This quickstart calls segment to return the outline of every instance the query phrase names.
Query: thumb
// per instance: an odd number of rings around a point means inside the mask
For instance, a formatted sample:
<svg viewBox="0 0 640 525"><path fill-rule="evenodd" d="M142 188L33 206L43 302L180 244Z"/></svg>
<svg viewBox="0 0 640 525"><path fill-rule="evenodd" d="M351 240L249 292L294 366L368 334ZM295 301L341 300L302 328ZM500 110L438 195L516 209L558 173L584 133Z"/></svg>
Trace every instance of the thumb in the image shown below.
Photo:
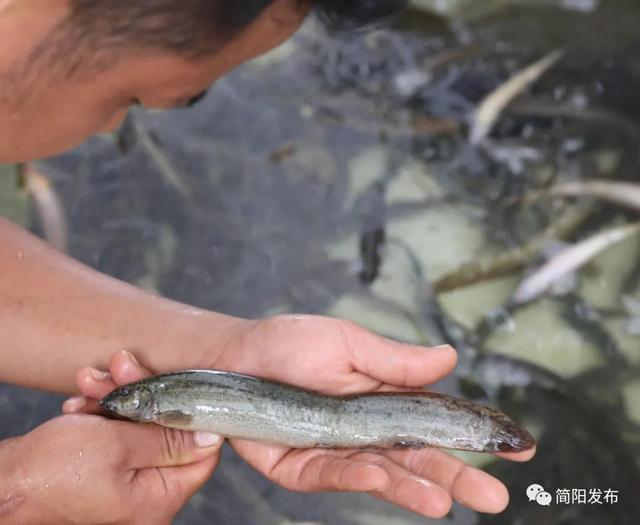
<svg viewBox="0 0 640 525"><path fill-rule="evenodd" d="M129 468L140 469L155 467L176 467L192 464L214 456L218 455L224 441L222 437L215 434L203 432L191 432L157 426L149 424L136 424L125 422L119 422L122 427L121 434L125 449L125 454Z"/></svg>
<svg viewBox="0 0 640 525"><path fill-rule="evenodd" d="M134 491L147 502L155 502L159 504L158 508L163 509L174 517L193 495L208 481L220 461L220 450L223 440L218 438L218 443L209 447L193 449L185 454L186 449L173 456L171 452L165 458L173 458L171 466L137 468L134 480ZM171 431L166 434L176 434L180 439L195 438L189 432ZM185 458L193 458L194 462L184 464ZM151 522L162 522L162 520L151 520Z"/></svg>
<svg viewBox="0 0 640 525"><path fill-rule="evenodd" d="M166 467L159 469L165 484L170 488L172 495L177 499L178 508L182 507L209 479L212 475L220 460L220 451L218 448L216 453L206 459L190 465L178 467Z"/></svg>
<svg viewBox="0 0 640 525"><path fill-rule="evenodd" d="M457 362L457 355L454 349L448 345L437 347L425 347L402 343L388 339L373 333L355 324L347 323L343 332L352 355L354 368L359 371L382 382L397 386L410 387L419 387L436 382L452 372Z"/></svg>

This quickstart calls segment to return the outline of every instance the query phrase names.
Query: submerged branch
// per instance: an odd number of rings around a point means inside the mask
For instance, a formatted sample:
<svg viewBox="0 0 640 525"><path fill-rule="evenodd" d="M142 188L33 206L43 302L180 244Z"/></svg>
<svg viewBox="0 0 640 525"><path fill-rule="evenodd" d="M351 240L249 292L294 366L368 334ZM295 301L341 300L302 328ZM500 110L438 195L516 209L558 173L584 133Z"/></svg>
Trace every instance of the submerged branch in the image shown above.
<svg viewBox="0 0 640 525"><path fill-rule="evenodd" d="M466 263L454 271L443 276L433 284L433 290L438 294L448 292L485 281L509 275L522 269L543 250L549 239L566 239L579 229L594 211L596 205L592 203L581 207L571 207L562 214L559 219L550 224L541 235L536 237L521 247L504 252L491 260Z"/></svg>

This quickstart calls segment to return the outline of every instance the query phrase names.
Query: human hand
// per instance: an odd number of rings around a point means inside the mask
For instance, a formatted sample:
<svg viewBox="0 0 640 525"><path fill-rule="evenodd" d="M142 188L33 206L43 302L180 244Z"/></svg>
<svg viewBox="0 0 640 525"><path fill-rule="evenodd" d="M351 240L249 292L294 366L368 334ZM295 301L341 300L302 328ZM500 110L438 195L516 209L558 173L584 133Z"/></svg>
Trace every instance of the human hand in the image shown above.
<svg viewBox="0 0 640 525"><path fill-rule="evenodd" d="M56 525L76 523L91 524L169 524L180 509L210 476L218 462L222 439L212 434L198 434L199 447L194 433L177 431L150 425L141 425L89 415L67 415L49 421L26 435L0 443L0 523Z"/></svg>
<svg viewBox="0 0 640 525"><path fill-rule="evenodd" d="M288 383L334 395L421 388L446 376L456 365L456 352L449 347L426 348L403 344L382 338L350 322L319 317L301 316L281 316L275 318L248 323L211 360L202 363L202 367L240 372ZM428 517L441 517L449 512L453 499L476 511L491 513L501 512L508 504L508 491L501 482L487 474L438 449L373 451L313 449L303 450L240 440L231 440L231 444L246 461L276 483L296 491L342 491L365 492ZM149 374L121 353L113 358L110 369L112 376L97 382L88 369L79 372L78 381L83 394L95 400L100 399L117 386L138 380ZM508 459L526 462L536 451L531 450L517 454L499 454ZM95 403L86 408L95 410Z"/></svg>

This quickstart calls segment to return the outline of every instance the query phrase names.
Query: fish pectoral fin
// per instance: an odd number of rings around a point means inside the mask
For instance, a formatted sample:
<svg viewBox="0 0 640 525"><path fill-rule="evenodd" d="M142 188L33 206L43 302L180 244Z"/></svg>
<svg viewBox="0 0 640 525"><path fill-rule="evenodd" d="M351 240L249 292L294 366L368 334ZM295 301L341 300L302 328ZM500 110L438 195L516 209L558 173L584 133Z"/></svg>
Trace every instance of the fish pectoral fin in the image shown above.
<svg viewBox="0 0 640 525"><path fill-rule="evenodd" d="M156 422L161 425L170 427L175 428L182 428L187 429L191 424L194 418L190 415L178 410L164 412L156 418Z"/></svg>

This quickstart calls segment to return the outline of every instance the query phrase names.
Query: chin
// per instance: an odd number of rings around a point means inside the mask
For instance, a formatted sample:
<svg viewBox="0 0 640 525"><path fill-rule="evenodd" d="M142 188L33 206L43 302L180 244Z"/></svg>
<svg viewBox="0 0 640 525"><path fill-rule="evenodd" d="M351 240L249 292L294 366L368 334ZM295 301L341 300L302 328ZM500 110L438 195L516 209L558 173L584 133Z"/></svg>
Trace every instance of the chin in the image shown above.
<svg viewBox="0 0 640 525"><path fill-rule="evenodd" d="M0 165L5 164L14 164L22 162L26 162L32 159L23 159L15 156L15 154L10 155L6 152L0 151Z"/></svg>
<svg viewBox="0 0 640 525"><path fill-rule="evenodd" d="M5 151L0 147L0 164L16 164L40 160L60 154L70 150L74 146L56 148L54 147L49 148L25 149L23 150Z"/></svg>
<svg viewBox="0 0 640 525"><path fill-rule="evenodd" d="M47 155L38 155L37 152L23 151L13 151L9 152L0 150L0 164L16 164L39 160L40 159L45 157Z"/></svg>

